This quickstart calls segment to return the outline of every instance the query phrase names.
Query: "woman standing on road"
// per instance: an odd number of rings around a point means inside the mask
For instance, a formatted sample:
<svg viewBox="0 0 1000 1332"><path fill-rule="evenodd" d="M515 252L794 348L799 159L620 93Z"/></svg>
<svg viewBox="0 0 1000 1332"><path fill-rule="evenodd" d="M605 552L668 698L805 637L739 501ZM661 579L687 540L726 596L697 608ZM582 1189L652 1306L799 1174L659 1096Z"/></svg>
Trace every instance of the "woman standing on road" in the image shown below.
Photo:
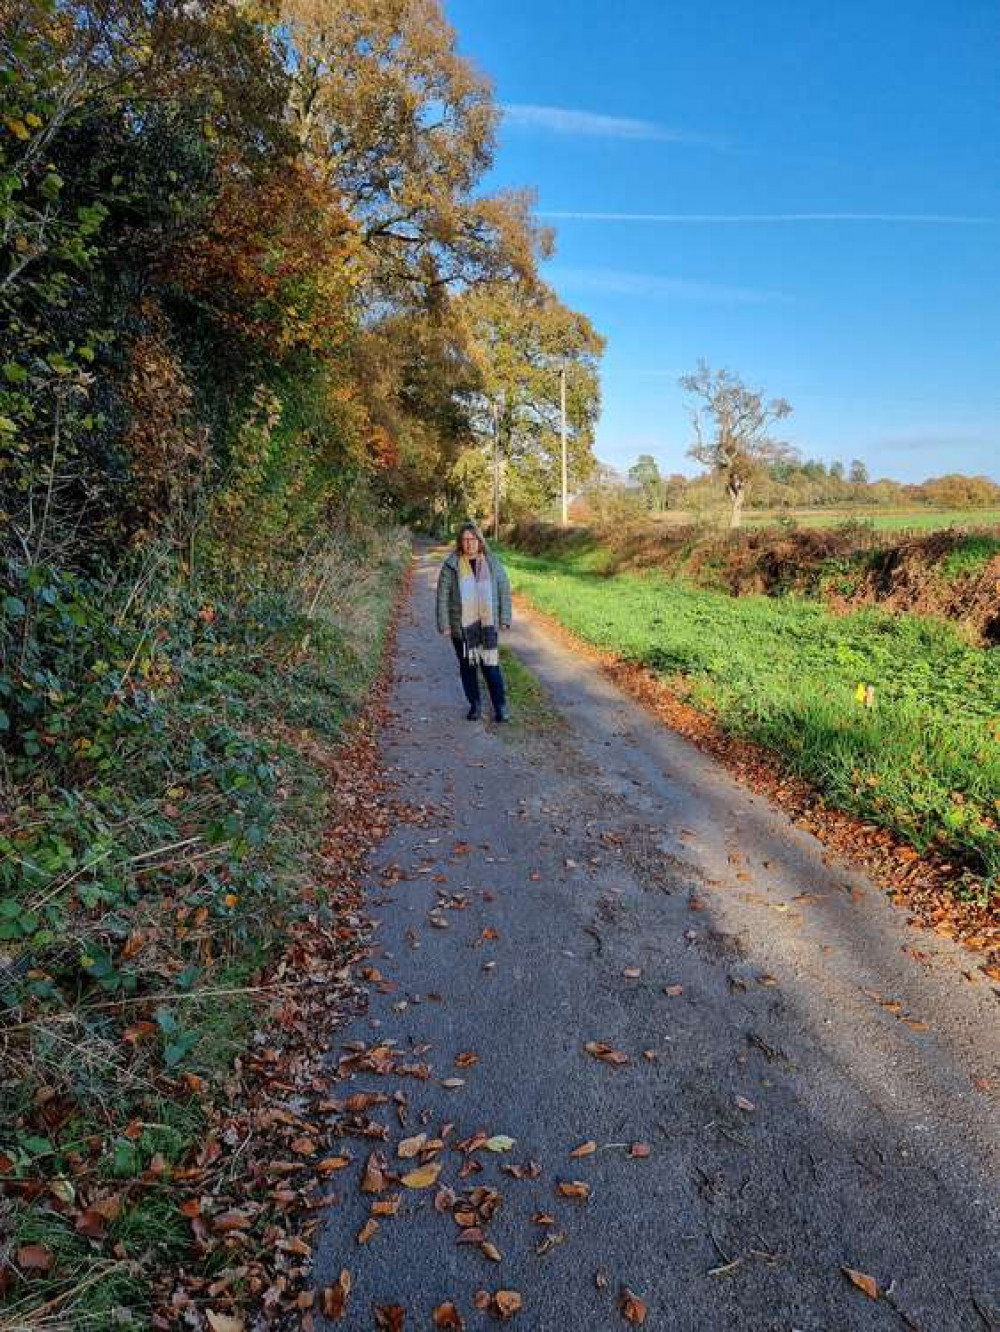
<svg viewBox="0 0 1000 1332"><path fill-rule="evenodd" d="M509 721L504 681L499 661L498 627L509 629L511 622L511 591L507 574L498 557L489 551L475 523L467 522L459 530L455 549L444 561L438 579L436 601L437 626L440 633L450 633L459 663L462 685L469 704L468 720L478 720L482 715L478 671L482 667L497 722Z"/></svg>

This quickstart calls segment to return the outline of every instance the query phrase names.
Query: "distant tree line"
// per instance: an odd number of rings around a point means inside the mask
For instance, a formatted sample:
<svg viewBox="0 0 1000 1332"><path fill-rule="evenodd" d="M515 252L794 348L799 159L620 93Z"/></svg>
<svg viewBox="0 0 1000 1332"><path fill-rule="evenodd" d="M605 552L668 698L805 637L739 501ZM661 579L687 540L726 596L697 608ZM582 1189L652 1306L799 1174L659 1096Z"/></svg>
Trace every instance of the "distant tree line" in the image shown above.
<svg viewBox="0 0 1000 1332"><path fill-rule="evenodd" d="M880 508L923 506L947 509L988 509L1000 507L1000 485L985 476L968 476L956 473L928 479L920 483L903 483L885 478L870 480L866 465L860 460L827 462L817 459L784 459L764 467L754 480L751 500L755 508L779 510L849 506ZM718 479L708 472L691 478L679 473L662 474L653 456L641 455L628 471L632 508L654 513L683 510L699 512L722 501L723 489ZM613 490L616 482L605 474L604 485ZM623 490L623 478L617 479L618 490Z"/></svg>

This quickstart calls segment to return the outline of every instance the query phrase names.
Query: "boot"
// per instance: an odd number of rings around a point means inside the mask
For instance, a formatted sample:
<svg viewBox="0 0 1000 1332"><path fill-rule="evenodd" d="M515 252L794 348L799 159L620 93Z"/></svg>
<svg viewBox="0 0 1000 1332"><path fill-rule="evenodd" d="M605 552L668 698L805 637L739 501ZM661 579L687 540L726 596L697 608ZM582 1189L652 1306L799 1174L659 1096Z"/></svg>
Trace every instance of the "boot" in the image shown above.
<svg viewBox="0 0 1000 1332"><path fill-rule="evenodd" d="M467 720L473 721L480 720L482 716L481 704L477 702L471 705L467 713Z"/></svg>

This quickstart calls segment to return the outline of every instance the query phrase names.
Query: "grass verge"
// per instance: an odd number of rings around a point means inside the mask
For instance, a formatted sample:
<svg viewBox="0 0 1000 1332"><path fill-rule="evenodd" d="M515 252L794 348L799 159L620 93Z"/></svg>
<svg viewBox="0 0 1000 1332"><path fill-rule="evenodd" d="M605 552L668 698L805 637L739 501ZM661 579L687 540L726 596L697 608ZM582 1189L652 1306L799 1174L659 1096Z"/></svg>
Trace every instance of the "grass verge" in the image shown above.
<svg viewBox="0 0 1000 1332"><path fill-rule="evenodd" d="M342 884L319 854L334 814L335 751L364 701L376 670L409 550L403 536L357 535L329 545L280 590L202 602L171 583L146 591L139 615L91 605L85 587L56 586L44 603L53 613L48 655L63 651L62 688L48 687L5 772L10 807L0 824L0 1076L0 1330L173 1326L157 1299L164 1278L181 1269L213 1282L217 1297L236 1291L259 1301L270 1287L245 1256L275 1223L258 1201L236 1211L249 1191L239 1172L268 1136L250 1107L263 1104L246 1079L257 1064L261 1006L272 1005L275 1031L292 1019L307 963L332 989L348 940L329 930ZM209 1286L194 1299L179 1294L172 1317L202 1327ZM272 1197L276 1182L260 1167L258 1188ZM16 702L22 713L31 702L28 678ZM212 1203L234 1188L230 1212Z"/></svg>
<svg viewBox="0 0 1000 1332"><path fill-rule="evenodd" d="M522 736L541 731L548 732L561 723L561 716L551 704L543 688L534 674L511 649L501 646L500 656L511 714L510 725L504 728L505 734Z"/></svg>
<svg viewBox="0 0 1000 1332"><path fill-rule="evenodd" d="M892 831L920 852L931 850L970 869L967 890L995 903L1000 863L997 794L1000 789L1000 656L969 646L951 626L938 621L869 610L836 616L819 604L796 598L732 597L684 585L656 573L603 575L573 560L534 557L510 550L504 553L516 590L594 647L650 669L729 732L777 752L789 769L815 786L832 804ZM864 687L874 690L874 707L865 706Z"/></svg>

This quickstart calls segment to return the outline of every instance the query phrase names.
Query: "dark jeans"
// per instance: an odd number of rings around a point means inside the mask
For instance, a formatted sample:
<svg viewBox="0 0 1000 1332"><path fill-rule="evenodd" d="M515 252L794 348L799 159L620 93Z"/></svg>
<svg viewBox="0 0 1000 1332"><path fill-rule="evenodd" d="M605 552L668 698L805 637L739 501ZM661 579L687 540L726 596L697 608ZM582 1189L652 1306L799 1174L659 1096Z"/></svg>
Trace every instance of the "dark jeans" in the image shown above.
<svg viewBox="0 0 1000 1332"><path fill-rule="evenodd" d="M468 663L463 654L461 639L452 637L452 642L458 658L463 689L470 706L480 706L480 691L477 667ZM493 708L495 713L499 712L506 704L505 686L500 665L493 666L480 663L486 682Z"/></svg>

